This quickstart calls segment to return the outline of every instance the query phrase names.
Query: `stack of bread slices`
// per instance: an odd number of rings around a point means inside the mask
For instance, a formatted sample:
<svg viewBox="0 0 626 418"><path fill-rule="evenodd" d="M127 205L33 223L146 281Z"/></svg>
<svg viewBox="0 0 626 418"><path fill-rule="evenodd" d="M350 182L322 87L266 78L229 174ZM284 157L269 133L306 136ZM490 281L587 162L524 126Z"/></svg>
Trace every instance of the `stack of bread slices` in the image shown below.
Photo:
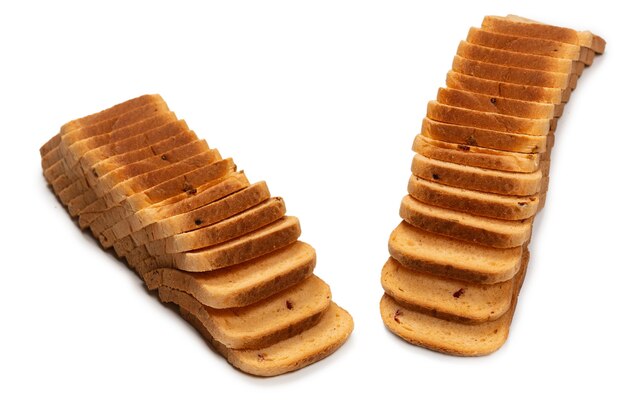
<svg viewBox="0 0 626 418"><path fill-rule="evenodd" d="M297 217L287 216L284 200L271 195L265 182L250 184L245 174L237 169L231 158L222 158L217 149L211 148L170 111L160 95L146 95L125 102L103 111L68 123L40 149L44 175L54 192L83 229L88 227L104 248L110 248L141 276L150 290L157 289L161 301L177 304L181 312L232 365L250 374L270 376L298 369L326 357L343 344L353 329L352 316L332 302L329 285L313 274L317 256L310 245L299 241L300 227Z"/></svg>
<svg viewBox="0 0 626 418"><path fill-rule="evenodd" d="M542 24L514 16L501 17L487 16L480 28L471 28L466 40L460 43L444 88L439 89L437 100L428 103L427 115L413 144L414 156L407 194L401 202L400 215L404 221L390 235L389 250L391 256L383 268L381 281L385 292L380 304L381 315L387 328L408 342L434 350L462 356L484 355L495 351L505 342L529 258L528 248L534 218L544 204L549 179L550 157L557 122L582 72L605 47L605 41L591 33Z"/></svg>

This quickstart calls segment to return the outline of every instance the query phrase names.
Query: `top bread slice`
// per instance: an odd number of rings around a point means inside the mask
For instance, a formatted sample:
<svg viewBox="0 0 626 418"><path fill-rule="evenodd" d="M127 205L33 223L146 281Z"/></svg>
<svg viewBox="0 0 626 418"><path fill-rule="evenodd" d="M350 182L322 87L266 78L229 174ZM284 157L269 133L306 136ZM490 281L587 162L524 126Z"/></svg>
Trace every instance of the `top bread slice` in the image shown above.
<svg viewBox="0 0 626 418"><path fill-rule="evenodd" d="M587 47L600 54L604 52L606 42L600 37L588 31L580 32L571 29L549 25L537 22L514 15L509 15L505 17L491 16L487 16L483 19L482 28L486 29L493 32L519 36L544 39Z"/></svg>
<svg viewBox="0 0 626 418"><path fill-rule="evenodd" d="M565 59L584 62L587 66L591 64L595 55L591 49L577 45L544 39L515 35L511 35L490 31L484 28L473 28L469 30L466 40L470 43L496 49L504 49L509 51Z"/></svg>

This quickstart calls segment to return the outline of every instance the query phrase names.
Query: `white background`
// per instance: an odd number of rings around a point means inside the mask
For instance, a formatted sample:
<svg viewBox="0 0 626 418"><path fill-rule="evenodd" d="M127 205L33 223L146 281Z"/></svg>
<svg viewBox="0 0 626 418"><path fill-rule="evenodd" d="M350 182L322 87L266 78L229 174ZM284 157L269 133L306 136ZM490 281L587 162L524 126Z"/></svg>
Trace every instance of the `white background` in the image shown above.
<svg viewBox="0 0 626 418"><path fill-rule="evenodd" d="M301 417L370 412L377 415L468 416L567 415L624 416L625 359L624 326L626 297L624 192L625 188L624 83L626 30L616 2L476 1L466 2L367 2L361 1L271 2L104 2L100 6L60 2L2 2L0 9L0 117L2 121L1 191L0 416L34 416L218 416L222 414ZM266 179L274 195L284 196L290 214L300 217L304 240L318 249L317 273L331 285L334 299L352 313L357 327L347 344L332 357L296 373L270 379L253 378L236 371L210 349L190 326L145 290L137 276L78 229L43 182L37 149L65 122L144 93L160 93L177 114L225 156L232 156L252 181ZM607 51L583 76L558 126L547 206L535 224L529 269L509 340L499 352L484 358L454 358L411 346L385 330L378 312L380 270L387 257L386 239L399 220L397 212L409 176L412 141L427 105L444 81L459 41L488 14L511 13L599 34L608 40Z"/></svg>

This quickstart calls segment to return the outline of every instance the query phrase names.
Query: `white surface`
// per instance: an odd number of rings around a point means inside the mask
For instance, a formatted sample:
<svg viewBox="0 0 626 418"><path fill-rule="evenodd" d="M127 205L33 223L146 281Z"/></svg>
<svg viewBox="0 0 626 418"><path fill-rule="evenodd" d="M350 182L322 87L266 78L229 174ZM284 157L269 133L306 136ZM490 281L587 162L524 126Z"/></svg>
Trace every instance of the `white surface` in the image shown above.
<svg viewBox="0 0 626 418"><path fill-rule="evenodd" d="M622 15L610 1L581 2L513 1L431 2L316 2L284 2L213 2L202 7L186 2L159 3L106 2L99 7L82 4L3 2L0 8L0 104L4 149L0 170L3 268L1 273L0 416L157 416L212 415L318 417L322 414L370 412L377 415L522 416L533 412L606 416L622 413L626 346L623 339L626 278L623 268L625 227L624 204L624 44L626 37ZM300 217L304 239L318 250L318 274L330 283L335 300L351 312L357 326L348 343L332 357L300 372L272 379L253 378L236 371L210 350L191 327L145 291L137 277L75 226L46 186L40 172L38 148L67 121L144 93L161 93L173 110L226 156L233 156L252 181L266 179L274 194L285 197L289 212ZM558 127L548 203L534 231L531 263L508 343L498 352L485 358L465 359L446 356L408 345L385 330L378 314L379 272L387 256L386 240L399 219L397 212L409 174L412 142L429 101L443 84L458 43L485 15L514 13L550 23L594 31L608 40L607 53L585 72Z"/></svg>

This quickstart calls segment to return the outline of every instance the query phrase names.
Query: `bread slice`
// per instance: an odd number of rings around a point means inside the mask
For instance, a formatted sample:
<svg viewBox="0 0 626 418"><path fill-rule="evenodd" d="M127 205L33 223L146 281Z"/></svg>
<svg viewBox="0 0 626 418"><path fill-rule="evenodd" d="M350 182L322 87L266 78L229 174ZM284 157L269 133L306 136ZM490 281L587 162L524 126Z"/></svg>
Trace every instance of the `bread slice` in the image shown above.
<svg viewBox="0 0 626 418"><path fill-rule="evenodd" d="M286 208L283 199L279 197L275 197L217 223L201 229L179 234L163 239L151 241L145 244L150 254L180 253L219 244L246 234L278 220L286 214Z"/></svg>
<svg viewBox="0 0 626 418"><path fill-rule="evenodd" d="M434 101L429 101L427 109L427 117L432 120L459 125L468 126L484 129L509 133L514 133L530 135L543 136L547 135L550 131L550 119L529 119L495 113L490 113L450 106Z"/></svg>
<svg viewBox="0 0 626 418"><path fill-rule="evenodd" d="M509 35L490 31L483 28L474 28L470 28L466 41L470 43L487 47L507 50L517 52L584 62L587 66L591 64L595 54L588 48L577 45L537 38L528 37L516 35Z"/></svg>
<svg viewBox="0 0 626 418"><path fill-rule="evenodd" d="M477 146L497 150L527 153L538 153L545 152L548 145L554 142L554 136L550 134L546 136L538 136L501 132L473 127L452 124L439 122L425 117L422 124L421 134L426 137L436 140L464 145Z"/></svg>
<svg viewBox="0 0 626 418"><path fill-rule="evenodd" d="M425 313L434 317L465 323L479 323L497 320L509 310L513 295L513 280L487 285L478 284L439 277L406 268L390 257L382 269L381 282L386 294L392 297L396 303L411 310Z"/></svg>
<svg viewBox="0 0 626 418"><path fill-rule="evenodd" d="M495 81L520 85L563 90L570 88L574 88L578 76L562 73L556 73L552 72L511 67L467 59L456 55L453 61L452 70L456 72L484 79Z"/></svg>
<svg viewBox="0 0 626 418"><path fill-rule="evenodd" d="M214 270L245 262L296 242L301 232L299 222L296 217L285 217L280 220L246 235L219 245L189 252L172 254L173 264L177 269L193 272L201 272Z"/></svg>
<svg viewBox="0 0 626 418"><path fill-rule="evenodd" d="M60 134L56 134L40 147L40 156L43 162L43 160L46 156L47 155L52 152L57 148L60 143L61 139L61 135Z"/></svg>
<svg viewBox="0 0 626 418"><path fill-rule="evenodd" d="M380 303L380 310L385 326L392 332L408 342L417 345L439 352L460 356L480 356L489 354L500 348L506 341L515 309L519 292L525 276L528 257L524 257L525 262L521 266L519 271L514 281L514 290L510 308L506 313L493 321L471 324L453 321L435 317L419 311L409 309L399 304L391 296L384 294Z"/></svg>
<svg viewBox="0 0 626 418"><path fill-rule="evenodd" d="M515 173L468 166L428 158L416 153L413 159L411 170L415 176L437 183L473 190L506 195L523 196L532 196L541 191L543 175L540 170L533 173Z"/></svg>
<svg viewBox="0 0 626 418"><path fill-rule="evenodd" d="M265 255L231 267L208 272L192 273L175 269L161 268L147 272L142 276L149 290L153 290L159 287L164 286L188 293L204 305L219 309L247 306L255 303L294 285L312 274L316 263L316 252L310 245L300 241L294 243Z"/></svg>
<svg viewBox="0 0 626 418"><path fill-rule="evenodd" d="M520 153L508 151L493 150L489 148L484 148L480 147L434 140L421 135L417 135L414 140L412 148L415 152L432 159L470 166L496 170L523 173L530 173L535 172L540 169L540 162L543 154L531 153Z"/></svg>
<svg viewBox="0 0 626 418"><path fill-rule="evenodd" d="M265 201L270 198L271 194L265 182L259 182L236 192L228 195L196 209L167 217L149 225L145 229L145 233L136 235L137 242L143 244L149 241L163 239L179 234L196 230L212 225L255 206ZM114 236L114 240L123 238L122 234Z"/></svg>
<svg viewBox="0 0 626 418"><path fill-rule="evenodd" d="M510 280L519 271L522 255L522 247L508 248L501 249L478 245L431 233L410 225L402 221L391 234L388 245L391 256L406 267L431 274L458 280L489 284Z"/></svg>
<svg viewBox="0 0 626 418"><path fill-rule="evenodd" d="M595 53L603 53L605 48L606 42L600 37L588 31L580 32L571 29L544 24L514 15L508 15L505 17L491 16L487 16L483 19L482 28L493 32L517 36L543 39L591 48Z"/></svg>
<svg viewBox="0 0 626 418"><path fill-rule="evenodd" d="M160 202L155 203L134 213L132 217L126 218L130 225L130 229L134 232L139 231L149 225L164 219L184 213L189 212L211 203L223 197L239 191L250 185L248 180L243 172L234 172L214 182L207 183L196 188L188 189Z"/></svg>
<svg viewBox="0 0 626 418"><path fill-rule="evenodd" d="M492 114L497 114L521 118L540 119L550 119L561 116L564 108L564 104L552 104L520 100L468 91L451 88L440 88L437 97L437 102L444 105Z"/></svg>
<svg viewBox="0 0 626 418"><path fill-rule="evenodd" d="M518 52L502 49L494 48L473 44L465 41L461 41L457 50L457 55L467 59L500 65L510 67L521 68L567 74L571 73L580 75L584 67L584 63L574 60L557 58Z"/></svg>
<svg viewBox="0 0 626 418"><path fill-rule="evenodd" d="M474 75L469 67L465 69L460 67L460 71L452 70L447 73L446 82L447 87L451 88L479 93L487 95L532 102L536 102L556 105L568 101L571 95L571 88L564 89L554 88L547 88L513 83L483 78L479 75Z"/></svg>
<svg viewBox="0 0 626 418"><path fill-rule="evenodd" d="M529 241L531 234L533 218L512 221L481 217L470 214L429 205L419 201L407 194L402 200L400 210L400 215L403 220L412 225L426 231L455 238L477 244L499 248L509 248L518 247Z"/></svg>
<svg viewBox="0 0 626 418"><path fill-rule="evenodd" d="M298 334L315 325L330 306L331 300L331 294L329 286L316 276L312 275L293 286L264 300L248 306L239 308L217 309L204 306L192 296L186 293L166 287L159 287L159 297L163 303L171 302L194 314L201 322L214 339L229 348L240 349L256 349L266 347Z"/></svg>
<svg viewBox="0 0 626 418"><path fill-rule="evenodd" d="M229 349L220 343L216 342L200 320L191 313L181 308L181 316L193 325L207 341L212 346L236 368L249 374L266 377L279 375L300 369L323 359L337 350L348 338L354 327L352 318L347 312L332 302L330 307L317 324L309 329L291 338L287 339L265 348L256 350L237 350Z"/></svg>
<svg viewBox="0 0 626 418"><path fill-rule="evenodd" d="M436 183L419 178L413 175L409 179L408 191L411 196L420 201L430 205L481 216L509 220L524 220L533 216L538 212L541 195L529 196L507 196L464 189Z"/></svg>

